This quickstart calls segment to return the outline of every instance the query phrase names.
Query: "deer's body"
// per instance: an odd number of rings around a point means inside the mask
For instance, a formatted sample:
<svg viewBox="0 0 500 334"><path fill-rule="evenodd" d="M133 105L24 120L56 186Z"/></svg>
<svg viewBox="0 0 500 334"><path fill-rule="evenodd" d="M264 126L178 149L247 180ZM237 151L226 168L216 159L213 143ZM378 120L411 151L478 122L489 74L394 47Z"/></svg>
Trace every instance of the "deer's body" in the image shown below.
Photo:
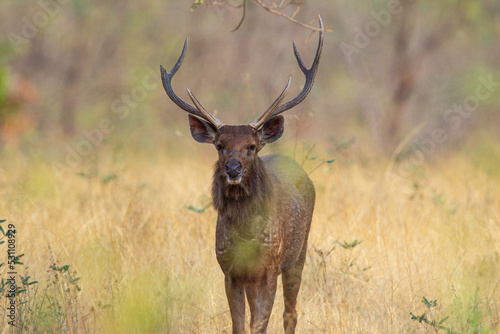
<svg viewBox="0 0 500 334"><path fill-rule="evenodd" d="M276 276L290 269L296 265L302 251L306 246L314 206L315 194L314 186L302 168L291 158L277 154L259 157L258 170L251 179L251 186L252 190L249 195L228 189L224 185L225 180L220 173L216 171L214 177L213 194L214 204L219 214L216 231L216 250L217 258L224 273L243 283L257 281L267 274Z"/></svg>
<svg viewBox="0 0 500 334"><path fill-rule="evenodd" d="M217 259L225 276L225 285L233 326L233 333L245 333L245 294L251 311L250 325L252 333L265 333L274 302L278 275L282 275L284 301L284 327L286 333L294 333L297 322L296 302L306 255L307 243L315 200L314 186L301 166L291 158L276 154L259 157L258 152L268 143L272 143L281 137L284 129L284 118L280 114L301 102L311 90L318 67L323 41L323 26L319 17L321 31L315 59L310 69L306 68L294 45L294 50L299 66L306 77L306 83L299 95L286 103L282 102L290 84L290 80L281 95L262 115L249 125L225 125L203 108L188 88L188 93L195 106L188 104L174 93L171 86L171 80L181 64L187 49L187 38L180 59L168 73L161 67L163 85L169 97L180 107L189 113L189 123L192 136L197 142L214 144L220 156L215 166L212 194L214 207L218 212L216 232L216 251Z"/></svg>
<svg viewBox="0 0 500 334"><path fill-rule="evenodd" d="M300 165L294 159L274 153L258 159L257 167L250 179L249 194L235 189L229 189L224 185L225 179L216 165L213 188L213 198L215 207L219 213L216 230L216 251L217 259L225 275L226 287L232 311L234 332L244 331L244 289L248 298L252 316L251 327L257 332L266 328L274 300L278 275L283 274L283 283L285 302L285 326L290 331L296 326L296 317L295 304L306 254L307 242L315 200L315 189L310 179Z"/></svg>

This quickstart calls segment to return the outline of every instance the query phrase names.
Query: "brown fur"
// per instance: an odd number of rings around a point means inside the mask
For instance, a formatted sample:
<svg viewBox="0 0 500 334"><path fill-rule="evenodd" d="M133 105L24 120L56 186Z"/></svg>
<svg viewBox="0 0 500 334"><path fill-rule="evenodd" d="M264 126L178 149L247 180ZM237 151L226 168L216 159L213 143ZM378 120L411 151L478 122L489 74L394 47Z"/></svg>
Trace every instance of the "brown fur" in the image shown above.
<svg viewBox="0 0 500 334"><path fill-rule="evenodd" d="M249 302L251 313L251 333L265 332L274 301L278 274L283 274L285 304L284 325L287 333L293 333L297 320L295 307L302 269L304 264L308 237L315 197L314 187L304 171L293 159L276 154L259 158L257 152L262 146L258 132L247 126L223 126L214 138L214 144L224 146L223 150L219 151L219 159L215 165L212 190L213 204L218 213L216 233L216 252L218 261L226 277L226 289L233 322L233 333L244 333L244 323L245 291ZM223 166L231 159L240 159L244 173L239 185L229 185ZM254 152L247 150L250 145L258 146Z"/></svg>
<svg viewBox="0 0 500 334"><path fill-rule="evenodd" d="M194 139L201 143L211 143L217 148L219 158L215 166L212 194L214 207L218 212L216 232L216 249L217 259L225 275L225 285L233 326L233 333L245 333L245 293L250 308L251 318L250 325L252 333L265 333L274 302L278 275L282 274L283 290L285 308L283 316L285 333L294 333L297 322L296 302L306 255L308 237L315 200L314 186L302 168L293 159L279 155L270 155L259 158L258 153L265 144L273 142L280 138L284 130L284 119L280 114L300 103L310 92L318 69L324 37L322 20L318 15L320 29L318 46L312 67L306 68L294 44L294 51L298 64L306 79L303 89L295 98L283 103L291 78L281 94L265 112L249 125L231 126L225 125L202 106L188 88L188 94L195 106L181 99L172 89L171 80L181 65L187 50L187 39L177 62L169 72L160 66L162 82L168 97L182 109L188 112L191 133Z"/></svg>

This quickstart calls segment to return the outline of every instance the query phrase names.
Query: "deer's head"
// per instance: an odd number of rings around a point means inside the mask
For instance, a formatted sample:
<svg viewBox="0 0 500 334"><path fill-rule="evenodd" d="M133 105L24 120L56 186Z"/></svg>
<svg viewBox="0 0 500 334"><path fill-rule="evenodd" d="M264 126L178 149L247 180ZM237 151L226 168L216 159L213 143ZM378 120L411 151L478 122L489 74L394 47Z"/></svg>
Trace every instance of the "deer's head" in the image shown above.
<svg viewBox="0 0 500 334"><path fill-rule="evenodd" d="M284 119L280 114L303 101L312 88L319 64L324 39L323 25L320 17L318 16L320 27L319 41L315 57L311 68L307 68L301 58L294 43L293 48L299 66L306 77L306 81L302 90L296 97L287 102L282 103L291 82L291 77L281 94L266 111L253 122L248 125L225 125L203 107L190 90L187 88L188 94L194 105L189 104L176 95L171 86L171 80L181 65L187 50L188 39L186 38L182 52L177 62L169 73L160 65L163 86L169 98L182 109L188 112L189 123L192 136L197 142L213 144L219 153L218 167L221 173L226 176L227 184L232 185L239 185L247 175L251 175L257 159L258 152L263 148L265 144L273 142L280 138L284 129Z"/></svg>

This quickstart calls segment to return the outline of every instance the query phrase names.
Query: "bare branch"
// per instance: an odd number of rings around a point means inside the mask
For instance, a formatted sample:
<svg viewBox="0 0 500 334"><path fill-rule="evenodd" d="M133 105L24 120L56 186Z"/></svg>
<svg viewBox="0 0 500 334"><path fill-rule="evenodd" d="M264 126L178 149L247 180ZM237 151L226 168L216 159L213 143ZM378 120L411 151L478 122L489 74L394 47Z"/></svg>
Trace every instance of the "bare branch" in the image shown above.
<svg viewBox="0 0 500 334"><path fill-rule="evenodd" d="M246 10L246 6L247 0L243 0L243 5L242 3L243 11L242 17L239 23L235 28L230 31L233 32L239 29L243 22L245 18Z"/></svg>
<svg viewBox="0 0 500 334"><path fill-rule="evenodd" d="M229 6L235 8L243 8L242 16L238 24L235 28L231 30L233 32L239 29L244 21L246 16L247 2L249 1L256 6L260 7L268 11L273 14L280 16L288 20L305 28L312 30L313 32L320 31L320 29L312 25L318 18L314 19L309 23L304 23L294 18L299 12L301 7L300 7L303 3L300 1L295 0L291 0L287 2L287 0L281 0L279 4L274 3L270 5L265 4L262 0L242 0L241 4L236 6L225 0L212 0L211 3L212 6ZM282 10L286 8L291 5L297 6L292 15L285 14ZM332 32L331 25L324 29L324 32Z"/></svg>
<svg viewBox="0 0 500 334"><path fill-rule="evenodd" d="M269 6L265 4L260 0L250 0L252 3L268 11L273 14L280 16L288 20L305 28L315 31L320 31L321 29L299 21L294 18L294 17L296 15L296 11L292 16L290 16L276 9L277 8L281 8L275 5L271 6ZM326 28L323 30L326 32L332 32L331 26L330 26ZM282 2L281 1L280 6L284 3ZM295 1L294 4L296 3ZM285 7L287 6L286 4Z"/></svg>

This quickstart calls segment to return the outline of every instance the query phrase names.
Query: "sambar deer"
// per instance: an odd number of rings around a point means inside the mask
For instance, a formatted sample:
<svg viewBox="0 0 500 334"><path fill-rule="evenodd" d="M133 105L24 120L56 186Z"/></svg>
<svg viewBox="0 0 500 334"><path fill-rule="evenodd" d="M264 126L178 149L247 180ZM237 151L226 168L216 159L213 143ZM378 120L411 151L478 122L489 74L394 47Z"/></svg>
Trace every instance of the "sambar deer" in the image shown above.
<svg viewBox="0 0 500 334"><path fill-rule="evenodd" d="M305 66L294 43L293 47L298 64L306 79L303 89L297 96L286 103L282 103L290 84L291 77L282 93L264 113L249 125L225 125L205 109L187 87L187 92L194 106L181 99L172 89L171 80L181 65L187 49L187 39L177 62L169 73L160 65L164 89L172 101L188 113L191 134L197 142L214 144L219 156L215 166L212 190L213 204L218 213L216 229L216 257L225 276L225 288L233 325L233 333L245 333L245 292L249 304L251 315L250 325L252 333L265 333L275 298L278 275L282 274L284 301L284 327L286 333L294 333L297 322L296 302L306 255L307 243L315 200L315 190L313 184L301 166L291 158L276 154L259 157L258 153L265 145L280 138L284 129L284 118L280 114L302 102L311 90L318 68L324 39L323 24L318 15L320 27L318 47L311 69Z"/></svg>

